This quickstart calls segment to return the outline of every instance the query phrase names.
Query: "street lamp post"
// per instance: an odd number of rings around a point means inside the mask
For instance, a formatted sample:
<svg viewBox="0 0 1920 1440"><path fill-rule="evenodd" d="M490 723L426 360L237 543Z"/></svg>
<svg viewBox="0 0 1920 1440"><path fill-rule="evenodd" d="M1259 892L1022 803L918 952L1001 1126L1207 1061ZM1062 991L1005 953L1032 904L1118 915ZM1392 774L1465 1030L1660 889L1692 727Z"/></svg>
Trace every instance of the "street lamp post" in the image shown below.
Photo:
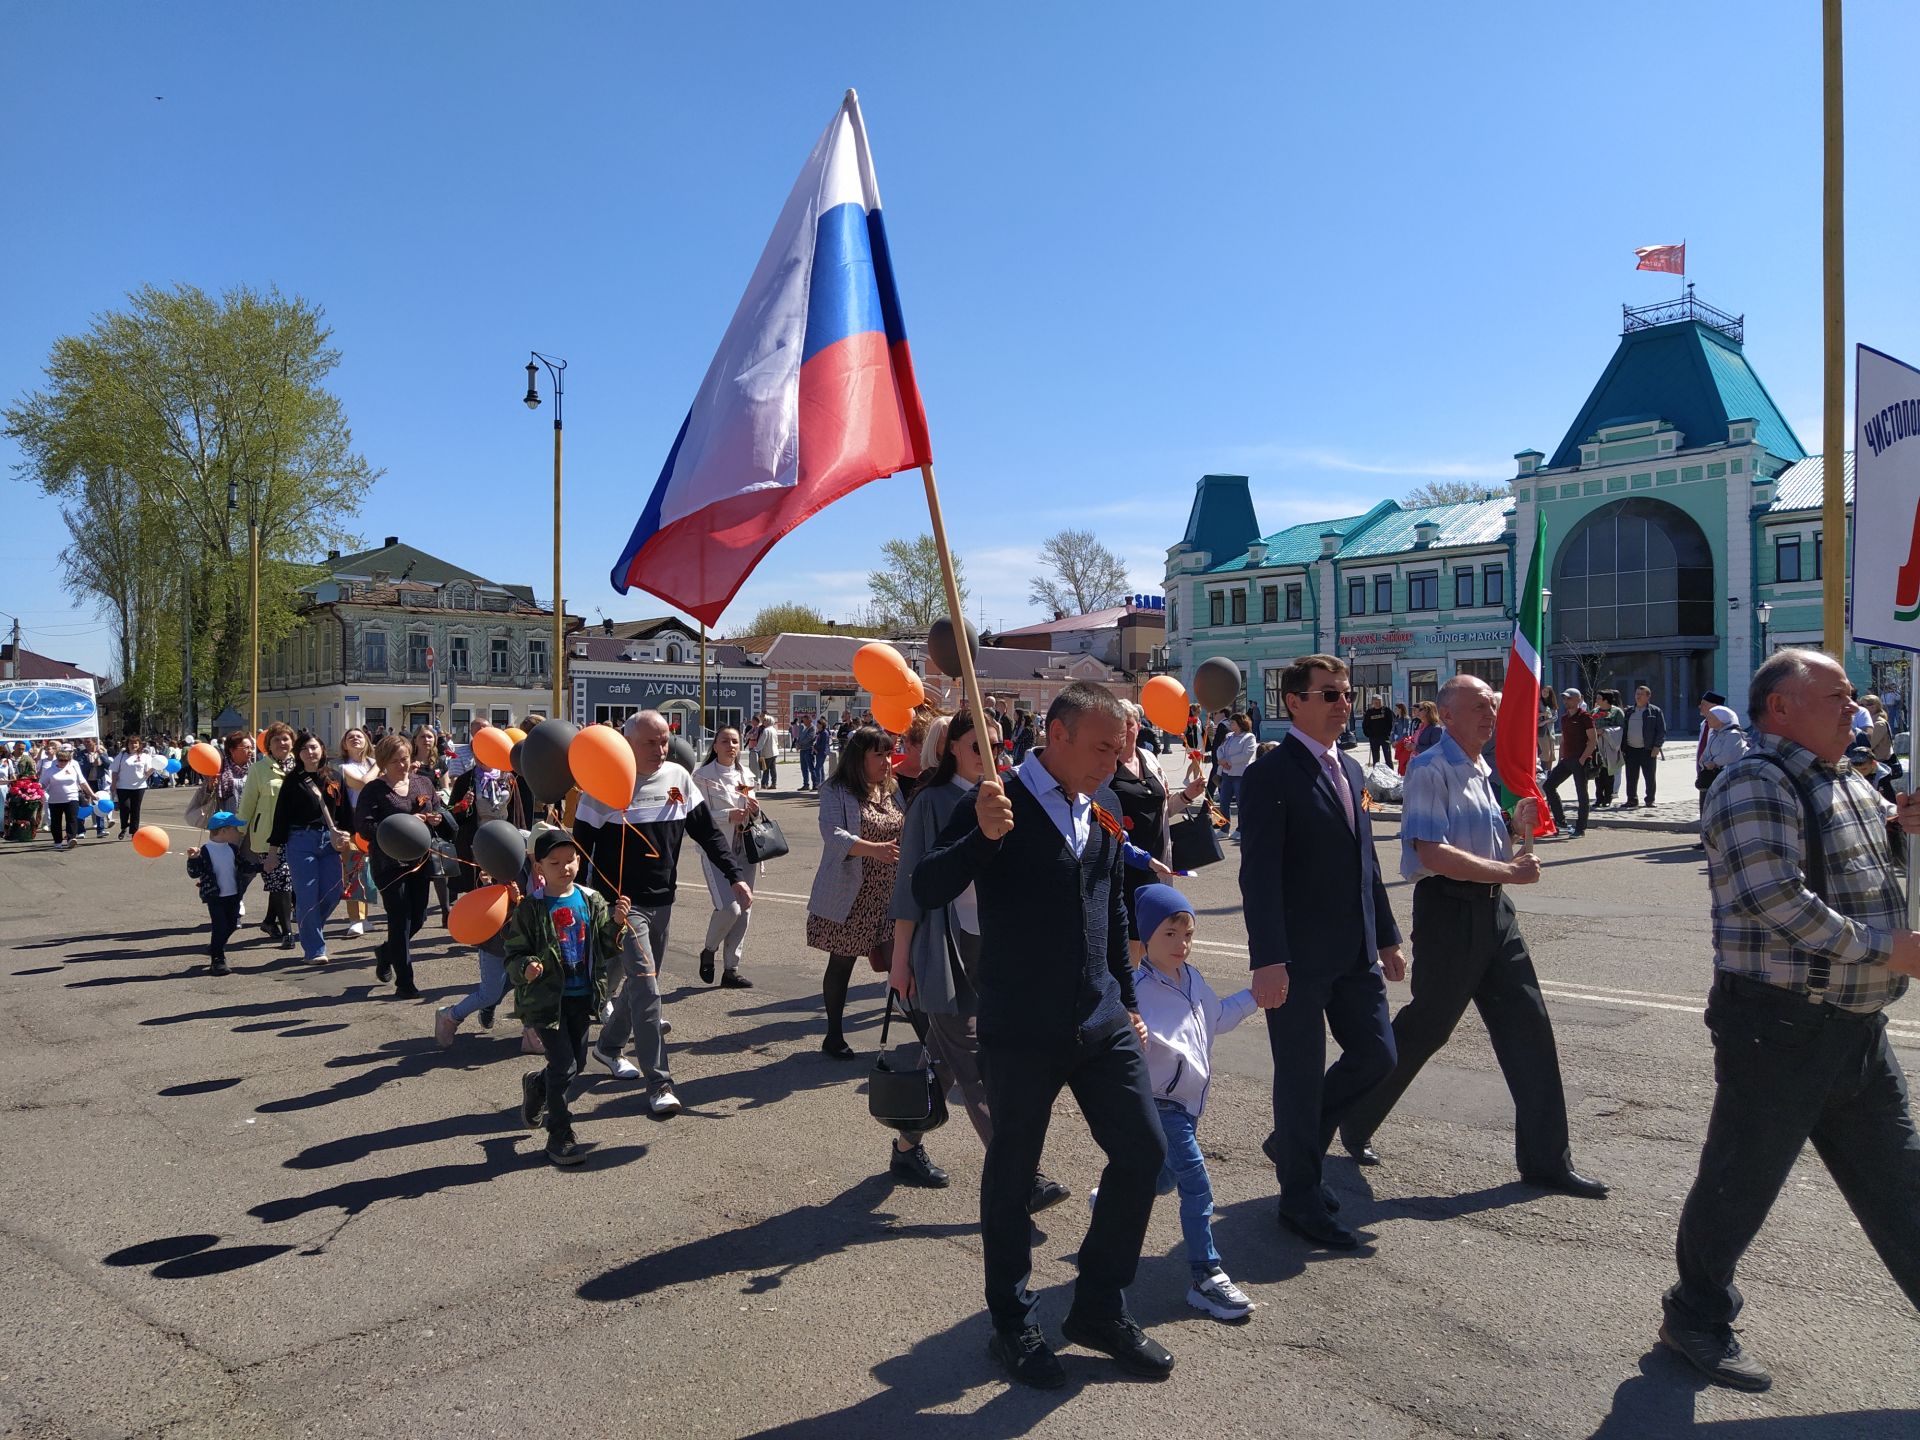
<svg viewBox="0 0 1920 1440"><path fill-rule="evenodd" d="M249 592L250 606L250 732L257 737L260 730L259 695L259 628L258 619L259 575L259 530L253 490L249 485L248 510L250 568ZM229 516L235 515L238 508L238 480L230 479L228 489Z"/></svg>
<svg viewBox="0 0 1920 1440"><path fill-rule="evenodd" d="M1770 602L1762 601L1755 604L1754 611L1759 627L1760 662L1764 663L1768 657L1768 640L1770 619L1773 607Z"/></svg>
<svg viewBox="0 0 1920 1440"><path fill-rule="evenodd" d="M554 391L553 456L554 511L553 530L553 594L554 614L551 665L552 689L552 717L562 719L569 718L563 707L564 631L564 606L561 598L563 379L567 362L533 351L526 367L528 385L524 402L531 411L542 403L537 387L538 367L544 365L552 378Z"/></svg>

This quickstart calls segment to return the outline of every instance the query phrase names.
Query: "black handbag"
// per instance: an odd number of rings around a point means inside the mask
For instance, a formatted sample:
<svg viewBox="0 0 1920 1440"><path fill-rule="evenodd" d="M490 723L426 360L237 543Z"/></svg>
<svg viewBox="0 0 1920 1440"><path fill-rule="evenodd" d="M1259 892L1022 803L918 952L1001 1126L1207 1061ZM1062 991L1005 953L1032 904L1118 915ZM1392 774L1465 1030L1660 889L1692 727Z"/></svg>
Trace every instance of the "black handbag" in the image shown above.
<svg viewBox="0 0 1920 1440"><path fill-rule="evenodd" d="M743 831L743 847L750 862L757 865L789 854L789 844L778 823L761 810L749 820Z"/></svg>
<svg viewBox="0 0 1920 1440"><path fill-rule="evenodd" d="M927 1133L947 1123L948 1106L944 1090L934 1071L929 1053L923 1043L918 1046L918 1062L890 1063L885 1048L896 996L889 986L886 1015L883 1021L880 1055L869 1078L868 1097L870 1115L884 1126L905 1133Z"/></svg>
<svg viewBox="0 0 1920 1440"><path fill-rule="evenodd" d="M1188 814L1173 822L1168 831L1172 858L1172 868L1178 871L1192 871L1223 860L1226 856L1220 840L1216 809L1209 802L1202 810Z"/></svg>

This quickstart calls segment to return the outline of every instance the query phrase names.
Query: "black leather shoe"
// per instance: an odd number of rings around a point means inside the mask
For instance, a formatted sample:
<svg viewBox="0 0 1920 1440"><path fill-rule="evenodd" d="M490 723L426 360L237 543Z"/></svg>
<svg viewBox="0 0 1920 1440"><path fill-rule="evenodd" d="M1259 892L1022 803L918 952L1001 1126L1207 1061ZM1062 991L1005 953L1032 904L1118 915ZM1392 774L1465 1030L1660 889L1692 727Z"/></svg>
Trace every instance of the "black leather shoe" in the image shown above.
<svg viewBox="0 0 1920 1440"><path fill-rule="evenodd" d="M1049 1389L1060 1387L1066 1380L1065 1370L1045 1340L1038 1326L1030 1325L1019 1331L1005 1332L996 1329L988 1344L988 1354L1003 1367L1014 1381L1036 1388Z"/></svg>
<svg viewBox="0 0 1920 1440"><path fill-rule="evenodd" d="M1316 1215L1295 1213L1282 1209L1277 1212L1279 1223L1311 1243L1326 1248L1340 1250L1353 1250L1359 1247L1358 1237L1329 1214Z"/></svg>
<svg viewBox="0 0 1920 1440"><path fill-rule="evenodd" d="M1176 1362L1168 1350L1150 1337L1129 1317L1096 1321L1081 1319L1070 1312L1061 1326L1063 1337L1071 1343L1106 1354L1117 1361L1127 1373L1143 1378L1162 1379L1171 1373Z"/></svg>
<svg viewBox="0 0 1920 1440"><path fill-rule="evenodd" d="M1382 1163L1380 1156L1367 1141L1359 1139L1344 1129L1339 1134L1343 1146L1356 1164L1363 1166L1376 1166Z"/></svg>
<svg viewBox="0 0 1920 1440"><path fill-rule="evenodd" d="M721 976L719 983L721 988L742 989L748 989L753 988L752 982L735 971L726 971Z"/></svg>
<svg viewBox="0 0 1920 1440"><path fill-rule="evenodd" d="M715 952L709 949L701 949L699 956L699 976L702 983L712 984L715 976Z"/></svg>
<svg viewBox="0 0 1920 1440"><path fill-rule="evenodd" d="M1034 1215L1069 1198L1072 1193L1068 1187L1037 1172L1027 1202L1028 1214Z"/></svg>
<svg viewBox="0 0 1920 1440"><path fill-rule="evenodd" d="M842 1037L830 1036L822 1041L821 1049L826 1055L837 1060L848 1060L855 1057L855 1051Z"/></svg>
<svg viewBox="0 0 1920 1440"><path fill-rule="evenodd" d="M1584 1176L1571 1170L1555 1174L1522 1174L1523 1183L1581 1198L1597 1199L1606 1198L1609 1193L1609 1186L1603 1182Z"/></svg>
<svg viewBox="0 0 1920 1440"><path fill-rule="evenodd" d="M933 1163L921 1144L916 1144L911 1150L902 1152L897 1146L890 1146L890 1173L896 1178L909 1184L924 1188L946 1188L950 1182L949 1174Z"/></svg>
<svg viewBox="0 0 1920 1440"><path fill-rule="evenodd" d="M1670 1319L1663 1322L1659 1330L1659 1340L1682 1357L1713 1383L1735 1389L1756 1392L1769 1390L1772 1378L1770 1373L1747 1353L1730 1329L1723 1333L1678 1327Z"/></svg>
<svg viewBox="0 0 1920 1440"><path fill-rule="evenodd" d="M1322 1185L1321 1190L1321 1198L1330 1214L1337 1214L1341 1208L1341 1204L1337 1196L1330 1186Z"/></svg>

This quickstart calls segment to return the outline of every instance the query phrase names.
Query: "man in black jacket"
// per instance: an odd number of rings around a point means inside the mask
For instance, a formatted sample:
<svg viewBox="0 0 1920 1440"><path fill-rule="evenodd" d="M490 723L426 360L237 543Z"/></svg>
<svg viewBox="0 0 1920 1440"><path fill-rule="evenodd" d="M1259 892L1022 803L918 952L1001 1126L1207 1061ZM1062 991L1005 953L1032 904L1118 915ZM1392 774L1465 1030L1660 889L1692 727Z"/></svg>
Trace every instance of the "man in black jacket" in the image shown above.
<svg viewBox="0 0 1920 1440"><path fill-rule="evenodd" d="M1124 1290L1134 1277L1165 1153L1164 1136L1152 1101L1131 977L1121 876L1123 835L1117 798L1108 786L1124 736L1127 716L1114 696L1099 686L1076 682L1053 701L1046 718L1046 743L1003 782L989 779L962 801L912 879L915 901L928 910L951 903L972 884L982 928L977 1031L993 1131L982 1177L981 1213L987 1301L994 1329L988 1351L1020 1382L1049 1388L1064 1383L1065 1373L1032 1318L1029 1200L1055 1098L1069 1088L1107 1159L1091 1224L1079 1252L1080 1279L1062 1332L1069 1341L1109 1354L1131 1373L1158 1379L1171 1371L1174 1357L1142 1331L1127 1313Z"/></svg>
<svg viewBox="0 0 1920 1440"><path fill-rule="evenodd" d="M1398 931L1377 862L1360 766L1337 748L1353 706L1348 669L1338 657L1322 654L1297 658L1282 674L1282 690L1293 728L1277 749L1252 765L1243 782L1241 886L1256 1001L1266 1011L1274 1069L1274 1129L1263 1147L1277 1169L1280 1223L1317 1245L1352 1250L1359 1240L1334 1217L1322 1179L1323 1157L1334 1132L1350 1108L1393 1070L1396 1053L1383 977L1397 982L1406 975ZM1330 1027L1343 1055L1329 1070L1325 1065L1325 1036Z"/></svg>
<svg viewBox="0 0 1920 1440"><path fill-rule="evenodd" d="M1382 694L1376 693L1369 707L1364 713L1361 726L1362 734L1369 743L1369 766L1393 762L1391 743L1394 717Z"/></svg>
<svg viewBox="0 0 1920 1440"><path fill-rule="evenodd" d="M1636 688L1633 708L1626 713L1622 752L1625 775L1627 807L1636 806L1639 779L1644 775L1646 807L1653 807L1655 800L1657 762L1666 736L1666 724L1662 710L1652 703L1651 688L1643 684Z"/></svg>

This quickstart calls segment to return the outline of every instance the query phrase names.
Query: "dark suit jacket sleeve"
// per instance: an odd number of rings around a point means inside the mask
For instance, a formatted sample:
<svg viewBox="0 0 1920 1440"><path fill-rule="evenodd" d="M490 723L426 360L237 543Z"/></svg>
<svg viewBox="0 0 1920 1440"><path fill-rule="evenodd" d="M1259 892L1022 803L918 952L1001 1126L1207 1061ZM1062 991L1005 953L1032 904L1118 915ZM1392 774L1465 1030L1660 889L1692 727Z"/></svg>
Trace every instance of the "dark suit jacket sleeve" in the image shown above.
<svg viewBox="0 0 1920 1440"><path fill-rule="evenodd" d="M1124 864L1117 854L1109 878L1109 910L1107 927L1108 947L1108 967L1119 988L1121 1002L1128 1012L1136 1012L1138 1008L1133 982L1125 900Z"/></svg>
<svg viewBox="0 0 1920 1440"><path fill-rule="evenodd" d="M947 905L957 898L999 852L1001 842L990 840L978 829L975 805L977 792L970 792L956 807L931 850L914 870L912 893L917 904L925 911Z"/></svg>
<svg viewBox="0 0 1920 1440"><path fill-rule="evenodd" d="M1286 934L1284 888L1281 873L1287 819L1281 780L1282 757L1276 752L1250 766L1243 778L1239 803L1242 840L1240 882L1252 969L1289 962L1290 956Z"/></svg>
<svg viewBox="0 0 1920 1440"><path fill-rule="evenodd" d="M1658 706L1650 706L1646 719L1649 723L1644 728L1644 737L1649 748L1659 748L1664 745L1666 737L1666 724L1663 712Z"/></svg>
<svg viewBox="0 0 1920 1440"><path fill-rule="evenodd" d="M1382 948L1401 943L1401 937L1383 878L1376 863L1372 882L1373 900L1375 911L1375 937L1377 946Z"/></svg>

